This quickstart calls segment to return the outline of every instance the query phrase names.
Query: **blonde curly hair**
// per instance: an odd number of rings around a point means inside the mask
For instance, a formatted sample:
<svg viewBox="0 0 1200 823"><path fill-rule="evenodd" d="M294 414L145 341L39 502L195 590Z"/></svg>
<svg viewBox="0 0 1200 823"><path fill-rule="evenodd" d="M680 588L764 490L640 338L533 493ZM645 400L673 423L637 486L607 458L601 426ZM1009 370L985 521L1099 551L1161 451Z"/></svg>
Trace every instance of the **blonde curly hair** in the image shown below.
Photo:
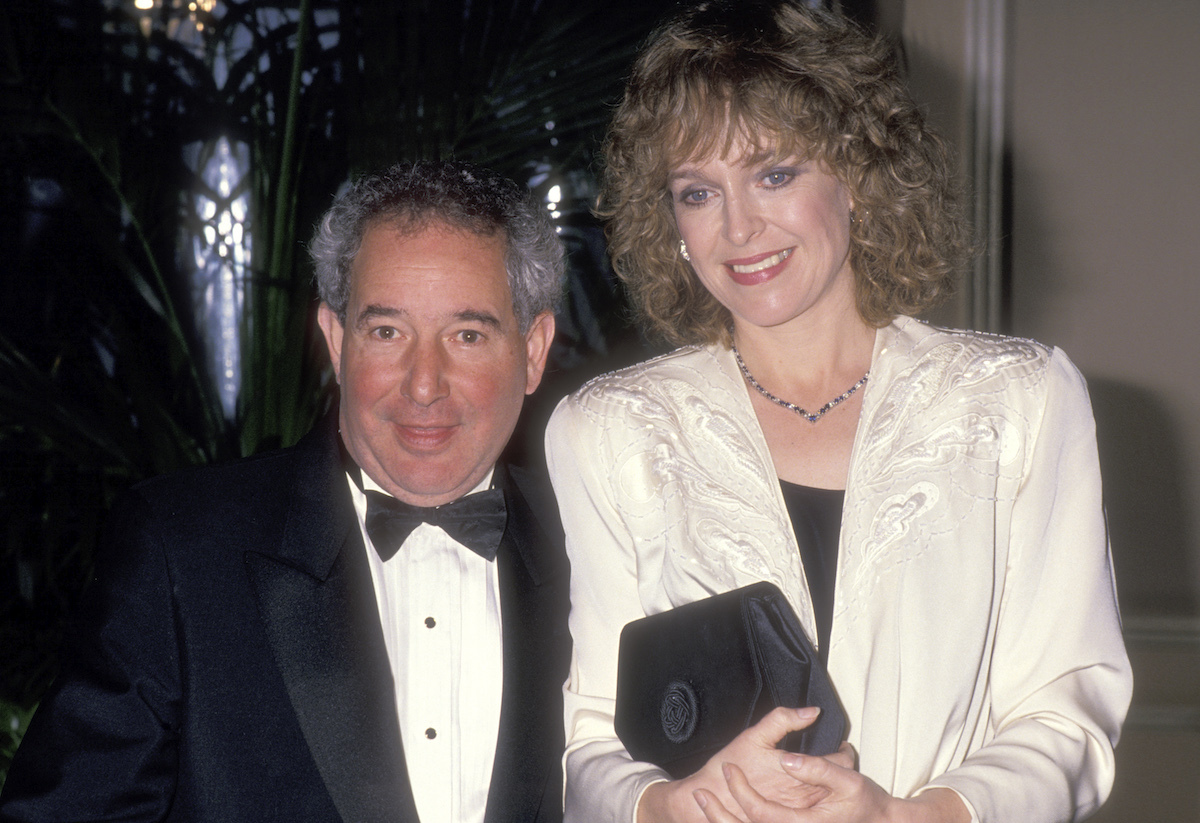
<svg viewBox="0 0 1200 823"><path fill-rule="evenodd" d="M675 344L730 342L730 313L703 287L679 252L680 239L667 187L669 171L685 162L728 153L735 140L774 155L817 159L846 186L860 218L851 223L850 249L858 311L867 324L884 326L899 314L915 314L937 304L951 292L955 275L972 250L969 231L961 213L951 154L944 141L929 129L908 91L894 50L841 16L785 0L707 0L675 16L654 33L640 52L604 145L605 164L597 213L605 222L613 264L647 330Z"/></svg>

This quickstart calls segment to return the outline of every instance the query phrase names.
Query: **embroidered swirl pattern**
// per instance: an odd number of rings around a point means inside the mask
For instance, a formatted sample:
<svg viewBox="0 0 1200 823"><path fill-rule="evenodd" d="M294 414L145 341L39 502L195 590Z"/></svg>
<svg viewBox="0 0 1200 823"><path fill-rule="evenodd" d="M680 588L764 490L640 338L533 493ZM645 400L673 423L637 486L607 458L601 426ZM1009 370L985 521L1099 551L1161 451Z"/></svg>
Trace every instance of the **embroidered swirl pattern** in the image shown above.
<svg viewBox="0 0 1200 823"><path fill-rule="evenodd" d="M1020 446L1011 419L1022 415L1002 402L1011 380L1024 381L1031 389L1039 380L1048 355L1043 347L1030 341L973 334L955 333L938 336L926 352L913 352L917 361L888 380L883 398L859 423L864 435L852 469L846 505L856 509L844 518L852 533L843 536L846 566L854 568L853 585L840 602L838 612L851 612L868 597L881 577L923 554L931 536L954 530L957 519L965 518L977 499L981 505L994 505L999 473L1016 459Z"/></svg>
<svg viewBox="0 0 1200 823"><path fill-rule="evenodd" d="M925 553L930 536L952 532L974 506L994 506L1000 473L1021 457L1024 412L1005 404L1017 380L1025 397L1032 396L1043 377L1048 351L1031 341L969 333L929 332L914 321L904 320L881 332L898 356L881 356L872 366L848 480L838 578L854 584L839 588L836 612L856 612L880 579ZM594 381L580 393L602 426L620 420L617 504L633 522L655 523L656 533L640 537L662 545L662 586L675 597L689 591L693 597L763 579L778 583L806 623L809 597L772 462L731 354L693 347Z"/></svg>

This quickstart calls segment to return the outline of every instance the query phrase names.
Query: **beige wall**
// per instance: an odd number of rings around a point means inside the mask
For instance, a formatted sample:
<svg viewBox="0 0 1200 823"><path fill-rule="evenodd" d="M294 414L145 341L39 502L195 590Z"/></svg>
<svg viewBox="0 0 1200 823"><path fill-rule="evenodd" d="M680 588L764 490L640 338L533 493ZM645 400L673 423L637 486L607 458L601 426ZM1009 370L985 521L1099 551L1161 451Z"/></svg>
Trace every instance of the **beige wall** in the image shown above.
<svg viewBox="0 0 1200 823"><path fill-rule="evenodd" d="M1088 377L1097 414L1113 544L1124 607L1131 616L1183 618L1200 627L1200 165L1200 1L1189 0L905 0L903 33L915 91L935 122L960 145L964 172L974 185L979 232L1003 210L988 206L989 194L1005 196L1011 217L984 257L1009 300L1001 329L1063 347ZM981 328L990 326L987 310L971 303L981 286L968 278L961 300L936 319ZM987 174L1002 161L1011 172L1007 187ZM988 100L989 72L998 73L997 100ZM999 106L1002 131L988 135Z"/></svg>
<svg viewBox="0 0 1200 823"><path fill-rule="evenodd" d="M1135 680L1134 704L1117 753L1117 782L1111 799L1095 823L1195 823L1200 820L1200 456L1200 0L894 0L904 8L904 33L915 93L959 144L985 213L989 194L1001 196L1011 214L1006 233L995 241L984 274L1001 280L1011 299L1006 330L1063 347L1088 378L1097 420L1111 538ZM976 283L942 319L984 328ZM997 97L988 100L988 49L997 46L1002 82ZM986 120L999 108L1003 115L998 141L989 142ZM1012 170L1006 185L986 176L998 164ZM979 229L986 230L989 215L981 212Z"/></svg>
<svg viewBox="0 0 1200 823"><path fill-rule="evenodd" d="M1100 432L1111 532L1123 605L1128 615L1200 615L1200 112L1200 3L1189 0L1014 0L1010 60L1013 187L1013 331L1064 347L1089 379Z"/></svg>
<svg viewBox="0 0 1200 823"><path fill-rule="evenodd" d="M1135 676L1134 703L1117 756L1118 776L1112 799L1097 818L1098 823L1195 823L1200 820L1200 561L1200 219L1200 4L1192 0L1013 0L1009 62L1012 169L1012 323L1013 331L1064 347L1087 376L1096 414L1112 546Z"/></svg>

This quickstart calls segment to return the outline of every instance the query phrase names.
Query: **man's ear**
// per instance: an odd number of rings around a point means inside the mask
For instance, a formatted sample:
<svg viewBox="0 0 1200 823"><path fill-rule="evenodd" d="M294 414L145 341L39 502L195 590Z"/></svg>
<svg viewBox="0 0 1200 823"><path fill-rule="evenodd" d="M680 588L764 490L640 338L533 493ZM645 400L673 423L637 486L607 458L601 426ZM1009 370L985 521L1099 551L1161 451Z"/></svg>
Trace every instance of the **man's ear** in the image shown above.
<svg viewBox="0 0 1200 823"><path fill-rule="evenodd" d="M337 381L340 385L341 351L344 331L343 326L336 314L325 302L321 302L318 311L318 323L323 333Z"/></svg>
<svg viewBox="0 0 1200 823"><path fill-rule="evenodd" d="M544 312L536 317L525 335L527 359L527 377L526 394L532 394L541 382L550 348L554 338L556 326L553 312Z"/></svg>

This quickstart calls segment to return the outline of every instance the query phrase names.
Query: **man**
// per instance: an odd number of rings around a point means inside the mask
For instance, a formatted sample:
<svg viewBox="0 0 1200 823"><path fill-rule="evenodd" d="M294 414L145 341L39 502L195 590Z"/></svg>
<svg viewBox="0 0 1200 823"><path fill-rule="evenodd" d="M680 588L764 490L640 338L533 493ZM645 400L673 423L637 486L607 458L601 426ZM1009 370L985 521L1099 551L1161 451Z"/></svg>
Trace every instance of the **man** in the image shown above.
<svg viewBox="0 0 1200 823"><path fill-rule="evenodd" d="M14 761L0 806L2 820L396 821L502 823L561 819L561 687L568 666L567 571L552 499L541 500L529 476L498 462L527 394L538 386L552 340L563 271L561 246L544 211L512 182L459 162L401 165L359 181L335 202L312 243L321 298L319 318L341 389L340 411L291 449L141 484L114 513L107 546L62 675L42 704Z"/></svg>

